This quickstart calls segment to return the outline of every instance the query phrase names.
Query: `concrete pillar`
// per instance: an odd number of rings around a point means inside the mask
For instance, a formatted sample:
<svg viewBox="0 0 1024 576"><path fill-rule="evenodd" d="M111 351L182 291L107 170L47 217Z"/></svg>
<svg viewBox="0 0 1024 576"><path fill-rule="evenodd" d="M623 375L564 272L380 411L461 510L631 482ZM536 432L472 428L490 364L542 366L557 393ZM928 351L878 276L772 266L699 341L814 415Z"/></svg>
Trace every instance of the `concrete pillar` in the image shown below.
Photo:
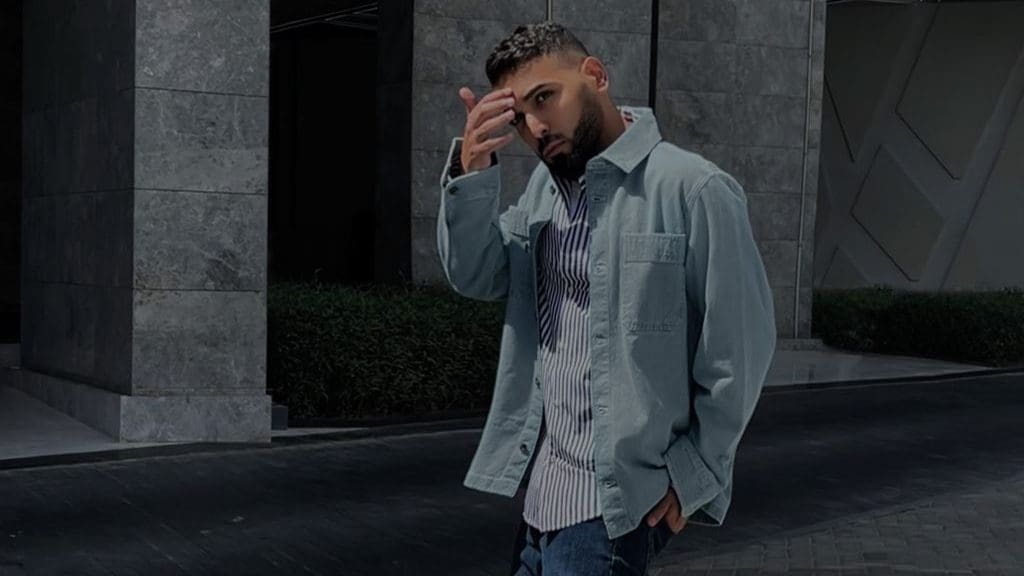
<svg viewBox="0 0 1024 576"><path fill-rule="evenodd" d="M206 440L241 441L269 440L270 400L266 393L267 131L269 0L110 0L102 2L44 1L24 2L24 248L20 387L118 439L142 441Z"/></svg>

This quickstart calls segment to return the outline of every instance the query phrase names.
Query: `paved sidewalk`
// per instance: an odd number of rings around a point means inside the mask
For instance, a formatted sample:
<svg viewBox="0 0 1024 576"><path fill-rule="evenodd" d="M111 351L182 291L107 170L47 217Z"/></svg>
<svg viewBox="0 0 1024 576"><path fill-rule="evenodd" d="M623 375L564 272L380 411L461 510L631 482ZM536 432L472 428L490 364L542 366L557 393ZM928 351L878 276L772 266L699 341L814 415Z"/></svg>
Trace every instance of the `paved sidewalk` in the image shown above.
<svg viewBox="0 0 1024 576"><path fill-rule="evenodd" d="M477 429L341 441L334 441L0 471L0 575L171 575L184 574L499 575L507 572L514 526L521 512L516 501L467 490L460 485L481 432ZM656 561L659 576L683 574L1024 574L1020 553L1024 459L1024 379L1019 374L970 379L821 389L773 389L763 396L739 451L732 507L722 528L687 526Z"/></svg>
<svg viewBox="0 0 1024 576"><path fill-rule="evenodd" d="M1023 474L1016 478L975 487L958 494L950 494L898 506L893 510L873 512L810 529L805 529L710 554L670 555L660 558L650 576L743 575L835 575L839 576L919 574L978 575L1018 575L1024 573L1024 478Z"/></svg>

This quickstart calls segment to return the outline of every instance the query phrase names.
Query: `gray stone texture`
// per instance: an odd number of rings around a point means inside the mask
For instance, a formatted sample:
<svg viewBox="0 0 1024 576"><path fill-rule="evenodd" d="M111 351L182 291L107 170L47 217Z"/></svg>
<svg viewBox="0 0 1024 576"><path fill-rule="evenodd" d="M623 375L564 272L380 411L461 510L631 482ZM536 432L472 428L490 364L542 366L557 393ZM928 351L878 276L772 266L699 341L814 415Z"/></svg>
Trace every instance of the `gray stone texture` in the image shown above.
<svg viewBox="0 0 1024 576"><path fill-rule="evenodd" d="M547 0L512 0L494 3L477 0L413 0L415 15L429 15L456 19L483 20L493 20L509 26L544 20L546 14Z"/></svg>
<svg viewBox="0 0 1024 576"><path fill-rule="evenodd" d="M651 30L651 3L633 0L594 0L587 2L567 1L557 1L552 4L552 19L575 31L592 30L627 33L638 35L649 35ZM603 59L607 56L596 51L595 56Z"/></svg>
<svg viewBox="0 0 1024 576"><path fill-rule="evenodd" d="M423 283L440 283L446 281L443 270L440 265L437 247L436 216L432 217L412 217L412 251L413 257L412 261L414 278Z"/></svg>
<svg viewBox="0 0 1024 576"><path fill-rule="evenodd" d="M738 0L660 0L659 5L660 16L659 29L659 38L663 40L675 40L704 41L716 43L736 43Z"/></svg>
<svg viewBox="0 0 1024 576"><path fill-rule="evenodd" d="M198 438L212 442L269 442L270 427L264 424L269 421L271 406L270 396L253 395L229 395L153 396L120 394L68 379L56 377L26 369L10 373L16 377L5 379L8 383L23 391L72 416L91 427L123 442L174 442L193 441Z"/></svg>
<svg viewBox="0 0 1024 576"><path fill-rule="evenodd" d="M135 195L134 268L134 286L139 289L175 289L227 291L262 291L267 282L265 255L267 248L267 236L261 224L267 215L267 199L265 195L244 195L138 190Z"/></svg>
<svg viewBox="0 0 1024 576"><path fill-rule="evenodd" d="M26 368L118 393L127 394L131 392L131 372L129 363L132 337L132 314L130 306L131 288L82 284L39 282L25 279L22 301L21 363Z"/></svg>
<svg viewBox="0 0 1024 576"><path fill-rule="evenodd" d="M455 84L460 86L468 82L483 83L487 82L484 65L486 56L495 45L510 32L508 23L494 20L475 20L420 14L415 15L415 39L413 75L413 82L422 82Z"/></svg>
<svg viewBox="0 0 1024 576"><path fill-rule="evenodd" d="M43 375L27 384L29 392L122 440L268 440L270 427L269 400L265 393L269 0L220 2L132 0L85 2L42 0L25 3L24 88L22 155L24 214L23 246L22 361L28 372Z"/></svg>
<svg viewBox="0 0 1024 576"><path fill-rule="evenodd" d="M28 247L23 263L22 275L26 280L50 283L68 283L98 286L131 288L132 278L132 246L131 242L133 223L131 190L113 190L109 191L50 196L29 197L25 199L23 215L24 230L23 239Z"/></svg>
<svg viewBox="0 0 1024 576"><path fill-rule="evenodd" d="M649 89L650 50L650 34L628 34L601 30L573 29L574 33L587 48L590 53L601 60L606 67L609 77L609 93L616 103L626 99L647 101Z"/></svg>
<svg viewBox="0 0 1024 576"><path fill-rule="evenodd" d="M32 112L129 89L134 85L134 2L130 0L111 0L104 2L74 2L67 0L24 1L24 110Z"/></svg>
<svg viewBox="0 0 1024 576"><path fill-rule="evenodd" d="M144 395L170 395L249 394L262 395L265 390L266 354L266 305L264 292L185 290L153 290L135 289L132 307L132 363L133 393Z"/></svg>
<svg viewBox="0 0 1024 576"><path fill-rule="evenodd" d="M139 188L265 194L267 189L268 111L268 98L259 97L144 89L136 90L135 186Z"/></svg>
<svg viewBox="0 0 1024 576"><path fill-rule="evenodd" d="M210 442L270 442L271 398L266 395L204 395L183 396L121 396L120 435L125 441L150 442L176 442L189 441L199 437Z"/></svg>
<svg viewBox="0 0 1024 576"><path fill-rule="evenodd" d="M659 94L664 91L709 92L717 92L726 93L734 90L736 83L737 46L733 43L677 40L659 38Z"/></svg>
<svg viewBox="0 0 1024 576"><path fill-rule="evenodd" d="M139 87L197 91L201 92L267 96L269 92L269 45L268 38L270 6L268 1L234 0L136 0L135 67L135 85Z"/></svg>

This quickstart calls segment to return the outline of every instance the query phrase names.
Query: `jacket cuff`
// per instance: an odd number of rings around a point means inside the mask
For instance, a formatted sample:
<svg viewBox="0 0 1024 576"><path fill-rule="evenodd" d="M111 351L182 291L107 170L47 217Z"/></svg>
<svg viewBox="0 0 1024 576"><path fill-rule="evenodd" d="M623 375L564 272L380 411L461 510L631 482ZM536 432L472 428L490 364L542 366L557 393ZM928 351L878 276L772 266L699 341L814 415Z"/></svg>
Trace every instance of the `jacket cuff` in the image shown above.
<svg viewBox="0 0 1024 576"><path fill-rule="evenodd" d="M452 141L441 178L440 184L442 188L447 188L451 181L459 177L467 174L461 164L461 149L463 137L455 137ZM498 157L496 153L492 151L491 156L491 169L498 164ZM473 171L468 174L473 174Z"/></svg>
<svg viewBox="0 0 1024 576"><path fill-rule="evenodd" d="M713 507L705 506L722 492L722 488L711 471L704 462L694 445L689 435L683 435L670 445L664 456L672 486L680 502L682 515L695 523L716 526L720 526L723 520Z"/></svg>

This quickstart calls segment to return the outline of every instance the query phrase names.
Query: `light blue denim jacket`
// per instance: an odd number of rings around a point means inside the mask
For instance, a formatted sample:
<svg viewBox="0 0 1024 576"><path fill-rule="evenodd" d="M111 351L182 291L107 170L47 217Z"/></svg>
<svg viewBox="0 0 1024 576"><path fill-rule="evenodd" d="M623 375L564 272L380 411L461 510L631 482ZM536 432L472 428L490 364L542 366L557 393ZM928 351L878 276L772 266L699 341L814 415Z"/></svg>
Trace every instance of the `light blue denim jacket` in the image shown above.
<svg viewBox="0 0 1024 576"><path fill-rule="evenodd" d="M739 183L711 162L663 140L650 107L623 107L636 114L636 121L586 167L590 231L590 332L594 451L599 501L609 538L616 538L636 528L672 486L690 523L721 526L731 501L733 468L737 445L753 412L774 353L776 332L772 293L750 225L745 196ZM442 176L436 240L447 281L460 295L481 300L506 300L506 310L493 398L478 447L463 482L468 488L514 497L535 452L543 416L537 310L535 246L542 227L551 220L557 191L546 165L539 162L518 202L499 214L500 165L450 178L448 166L457 160L462 138L455 138Z"/></svg>

